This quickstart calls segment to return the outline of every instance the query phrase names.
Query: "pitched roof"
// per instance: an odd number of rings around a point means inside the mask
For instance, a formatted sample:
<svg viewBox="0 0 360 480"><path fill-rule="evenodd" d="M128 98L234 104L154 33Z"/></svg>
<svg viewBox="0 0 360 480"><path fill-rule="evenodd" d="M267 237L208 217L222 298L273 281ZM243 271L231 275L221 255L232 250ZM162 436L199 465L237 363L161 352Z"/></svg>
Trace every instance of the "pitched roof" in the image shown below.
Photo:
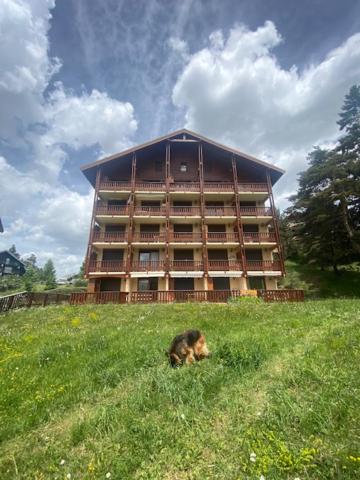
<svg viewBox="0 0 360 480"><path fill-rule="evenodd" d="M285 170L247 154L239 150L226 146L199 134L186 129L181 129L139 145L130 148L123 151L84 165L80 167L84 174L93 185L95 174L97 167L111 161L125 156L153 145L180 135L185 134L195 138L218 148L267 168L271 170L274 175L274 180L277 181L285 172Z"/></svg>
<svg viewBox="0 0 360 480"><path fill-rule="evenodd" d="M7 250L3 250L5 251L0 251L0 255L5 253L12 257L13 257L13 259L20 263L24 266L25 266L24 262L23 262L10 252Z"/></svg>

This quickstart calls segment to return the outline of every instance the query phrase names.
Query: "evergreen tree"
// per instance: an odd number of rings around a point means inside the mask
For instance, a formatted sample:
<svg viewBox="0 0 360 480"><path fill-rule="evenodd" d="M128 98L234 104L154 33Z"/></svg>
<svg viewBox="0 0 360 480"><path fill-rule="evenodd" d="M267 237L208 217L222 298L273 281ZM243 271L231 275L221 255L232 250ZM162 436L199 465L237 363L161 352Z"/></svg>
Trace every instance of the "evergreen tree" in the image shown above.
<svg viewBox="0 0 360 480"><path fill-rule="evenodd" d="M51 259L49 259L45 264L42 273L44 282L45 280L46 288L48 289L55 288L56 286L56 272L54 266L54 265Z"/></svg>
<svg viewBox="0 0 360 480"><path fill-rule="evenodd" d="M15 245L13 244L9 249L8 251L18 259L20 259L20 256L16 249Z"/></svg>
<svg viewBox="0 0 360 480"><path fill-rule="evenodd" d="M360 100L360 86L353 86L346 97L339 121L340 128L346 132L333 150L325 150L317 147L309 154L309 168L300 174L298 193L291 199L294 205L285 212L286 221L292 226L292 235L298 251L304 256L305 260L317 262L323 267L327 265L332 265L336 271L338 263L346 263L351 261L360 254Z"/></svg>

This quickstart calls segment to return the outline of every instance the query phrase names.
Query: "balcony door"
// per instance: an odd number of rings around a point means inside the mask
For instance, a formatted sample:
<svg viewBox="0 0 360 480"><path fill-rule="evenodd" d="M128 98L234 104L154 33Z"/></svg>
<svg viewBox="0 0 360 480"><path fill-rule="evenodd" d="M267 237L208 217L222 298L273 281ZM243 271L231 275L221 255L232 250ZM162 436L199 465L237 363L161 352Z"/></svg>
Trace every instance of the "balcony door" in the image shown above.
<svg viewBox="0 0 360 480"><path fill-rule="evenodd" d="M159 251L140 251L139 254L139 261L142 262L158 262L159 260Z"/></svg>
<svg viewBox="0 0 360 480"><path fill-rule="evenodd" d="M214 278L213 279L213 289L216 290L230 290L230 279L227 277L216 277Z"/></svg>
<svg viewBox="0 0 360 480"><path fill-rule="evenodd" d="M194 278L175 278L174 281L174 290L179 291L190 290L194 290Z"/></svg>
<svg viewBox="0 0 360 480"><path fill-rule="evenodd" d="M123 259L124 250L120 249L104 249L103 251L103 255L102 257L103 261L122 261Z"/></svg>

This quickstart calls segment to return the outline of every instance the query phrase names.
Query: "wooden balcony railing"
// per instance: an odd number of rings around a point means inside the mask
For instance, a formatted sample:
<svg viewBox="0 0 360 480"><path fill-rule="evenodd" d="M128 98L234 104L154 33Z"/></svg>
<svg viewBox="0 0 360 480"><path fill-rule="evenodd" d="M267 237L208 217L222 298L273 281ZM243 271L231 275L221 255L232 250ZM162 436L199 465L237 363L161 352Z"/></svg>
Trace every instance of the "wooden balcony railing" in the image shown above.
<svg viewBox="0 0 360 480"><path fill-rule="evenodd" d="M151 206L152 207L140 206L136 206L135 208L134 215L141 216L164 216L166 215L166 211L165 207L161 206L157 207Z"/></svg>
<svg viewBox="0 0 360 480"><path fill-rule="evenodd" d="M173 260L171 261L170 262L170 270L177 271L202 271L203 269L203 262L201 261L185 260Z"/></svg>
<svg viewBox="0 0 360 480"><path fill-rule="evenodd" d="M265 261L247 260L246 262L248 271L281 271L281 262L279 261Z"/></svg>
<svg viewBox="0 0 360 480"><path fill-rule="evenodd" d="M236 216L236 212L235 208L230 206L218 207L212 207L206 206L205 209L205 216L213 216L217 217L222 216Z"/></svg>
<svg viewBox="0 0 360 480"><path fill-rule="evenodd" d="M89 272L102 272L106 273L111 272L122 272L126 271L126 263L121 260L103 260L101 261L90 261L89 264Z"/></svg>
<svg viewBox="0 0 360 480"><path fill-rule="evenodd" d="M133 272L134 271L138 272L159 271L163 271L165 267L165 262L160 260L156 260L158 261L133 261L131 267Z"/></svg>
<svg viewBox="0 0 360 480"><path fill-rule="evenodd" d="M131 192L131 181L102 180L100 183L100 190L121 191ZM212 182L204 181L204 192L234 192L234 184L231 182ZM238 192L262 192L267 193L268 191L267 183L247 182L238 183ZM157 191L164 192L166 188L165 182L155 182L137 181L134 188L139 191ZM173 192L187 191L198 192L200 189L200 182L172 182L170 185L170 191Z"/></svg>
<svg viewBox="0 0 360 480"><path fill-rule="evenodd" d="M96 214L101 215L111 215L115 216L119 215L123 216L129 214L129 210L127 205L109 205L105 202L98 202L96 206Z"/></svg>
<svg viewBox="0 0 360 480"><path fill-rule="evenodd" d="M267 207L240 207L240 212L241 216L256 216L254 217L261 216L272 216L272 213L271 208Z"/></svg>
<svg viewBox="0 0 360 480"><path fill-rule="evenodd" d="M170 242L180 242L178 243L187 242L201 242L202 240L202 234L200 233L186 232L171 232L170 235Z"/></svg>
<svg viewBox="0 0 360 480"><path fill-rule="evenodd" d="M101 180L100 185L99 189L101 190L120 191L131 191L131 183L128 181L119 181L107 180Z"/></svg>
<svg viewBox="0 0 360 480"><path fill-rule="evenodd" d="M275 233L273 232L266 233L256 232L245 232L243 233L244 243L275 243L276 241Z"/></svg>
<svg viewBox="0 0 360 480"><path fill-rule="evenodd" d="M207 192L212 192L210 191L217 192L233 192L234 190L234 183L230 182L204 182L204 191Z"/></svg>
<svg viewBox="0 0 360 480"><path fill-rule="evenodd" d="M190 191L199 192L200 190L200 183L198 182L174 182L170 184L170 191L174 192L175 191Z"/></svg>
<svg viewBox="0 0 360 480"><path fill-rule="evenodd" d="M268 192L268 187L266 183L262 183L244 182L240 182L242 183L238 183L238 191L241 192Z"/></svg>
<svg viewBox="0 0 360 480"><path fill-rule="evenodd" d="M208 266L209 270L224 271L240 271L242 270L242 266L240 262L236 261L228 260L209 260L208 262Z"/></svg>
<svg viewBox="0 0 360 480"><path fill-rule="evenodd" d="M165 242L166 237L165 233L155 232L135 232L133 236L133 242L156 243L159 242Z"/></svg>
<svg viewBox="0 0 360 480"><path fill-rule="evenodd" d="M200 216L200 208L196 206L179 207L175 207L173 205L170 209L170 215L173 216Z"/></svg>
<svg viewBox="0 0 360 480"><path fill-rule="evenodd" d="M127 240L126 234L124 231L118 232L113 232L95 231L93 235L93 242L126 242Z"/></svg>
<svg viewBox="0 0 360 480"><path fill-rule="evenodd" d="M208 232L207 236L207 240L209 243L214 242L214 243L239 242L239 238L237 233L216 232Z"/></svg>

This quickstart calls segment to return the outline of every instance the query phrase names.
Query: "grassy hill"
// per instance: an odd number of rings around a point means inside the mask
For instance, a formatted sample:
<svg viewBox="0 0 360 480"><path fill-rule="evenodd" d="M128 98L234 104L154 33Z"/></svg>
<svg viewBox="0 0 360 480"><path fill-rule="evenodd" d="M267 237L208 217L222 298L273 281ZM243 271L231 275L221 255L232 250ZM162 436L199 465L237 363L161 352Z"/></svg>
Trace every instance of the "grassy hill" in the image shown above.
<svg viewBox="0 0 360 480"><path fill-rule="evenodd" d="M359 396L360 380L356 366L360 363L360 300L334 300L289 304L265 304L258 300L248 299L238 304L220 305L159 305L52 307L11 312L0 317L0 479L65 479L69 473L72 479L259 479L262 475L267 479L359 479L360 466L358 426L360 421ZM213 357L195 365L174 370L168 367L164 352L174 335L188 327L197 327L205 332Z"/></svg>
<svg viewBox="0 0 360 480"><path fill-rule="evenodd" d="M340 267L339 274L335 274L332 269L327 269L323 270L313 265L307 265L301 264L291 261L286 261L286 268L287 275L280 283L286 288L297 288L304 289L307 298L360 298L360 263L355 263L345 267Z"/></svg>

